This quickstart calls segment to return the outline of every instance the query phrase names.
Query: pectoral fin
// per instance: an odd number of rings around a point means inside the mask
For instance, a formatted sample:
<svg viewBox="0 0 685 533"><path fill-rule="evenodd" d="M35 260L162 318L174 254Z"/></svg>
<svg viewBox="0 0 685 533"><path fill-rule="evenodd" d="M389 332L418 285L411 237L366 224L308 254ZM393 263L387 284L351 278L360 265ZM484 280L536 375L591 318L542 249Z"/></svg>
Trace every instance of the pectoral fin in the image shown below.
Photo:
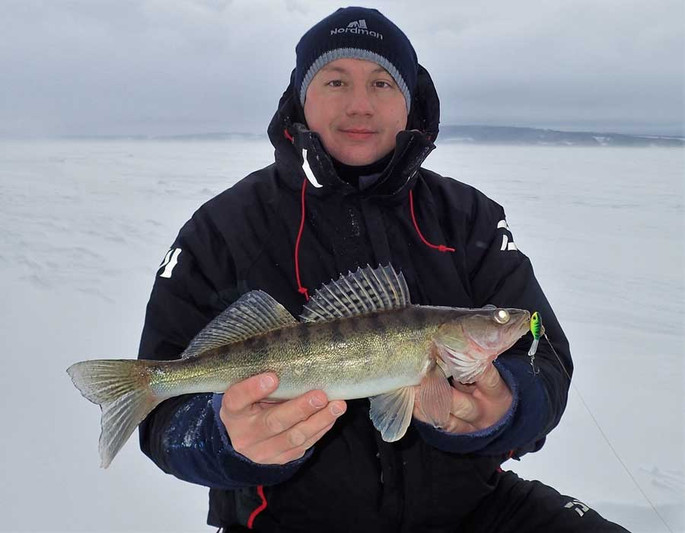
<svg viewBox="0 0 685 533"><path fill-rule="evenodd" d="M398 440L404 436L411 420L414 405L415 393L415 388L410 386L401 388L389 393L376 396L370 398L370 417L375 427L381 434L384 441L389 442L393 442Z"/></svg>
<svg viewBox="0 0 685 533"><path fill-rule="evenodd" d="M438 353L440 359L447 368L447 373L457 380L462 383L472 383L477 379L491 361L491 359L482 359L474 357L466 350L462 350L449 345L438 339L435 343Z"/></svg>
<svg viewBox="0 0 685 533"><path fill-rule="evenodd" d="M418 393L419 405L421 410L429 423L436 427L444 427L447 423L449 418L452 399L452 388L444 372L440 366L436 364L433 369L426 374L421 383Z"/></svg>

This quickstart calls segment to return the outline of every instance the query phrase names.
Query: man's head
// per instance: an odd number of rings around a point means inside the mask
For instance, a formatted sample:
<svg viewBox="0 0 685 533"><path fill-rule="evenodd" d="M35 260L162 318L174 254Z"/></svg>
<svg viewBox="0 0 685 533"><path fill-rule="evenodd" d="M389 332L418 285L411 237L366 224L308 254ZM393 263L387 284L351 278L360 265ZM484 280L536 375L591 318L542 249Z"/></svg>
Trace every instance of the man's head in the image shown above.
<svg viewBox="0 0 685 533"><path fill-rule="evenodd" d="M415 52L410 42L401 30L376 10L356 7L351 7L338 10L311 28L302 38L296 47L297 61L295 76L295 91L303 107L308 126L321 136L324 146L333 157L348 165L363 165L375 162L394 149L396 134L405 128L417 77L418 64Z"/></svg>

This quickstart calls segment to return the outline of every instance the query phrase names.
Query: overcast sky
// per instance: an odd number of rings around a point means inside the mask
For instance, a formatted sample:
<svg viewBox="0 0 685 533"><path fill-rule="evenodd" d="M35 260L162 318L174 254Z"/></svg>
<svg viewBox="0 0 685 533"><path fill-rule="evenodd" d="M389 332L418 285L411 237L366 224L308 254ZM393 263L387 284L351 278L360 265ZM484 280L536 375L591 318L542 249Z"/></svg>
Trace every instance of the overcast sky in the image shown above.
<svg viewBox="0 0 685 533"><path fill-rule="evenodd" d="M295 61L294 47L302 34L312 25L344 3L319 0L0 0L0 136L137 134L146 135L238 131L263 133L288 80ZM377 7L403 29L413 43L422 64L431 72L441 98L443 124L512 125L634 133L682 135L684 122L685 4L683 0L593 0L553 1L534 0L474 2L470 0L394 0L362 4Z"/></svg>

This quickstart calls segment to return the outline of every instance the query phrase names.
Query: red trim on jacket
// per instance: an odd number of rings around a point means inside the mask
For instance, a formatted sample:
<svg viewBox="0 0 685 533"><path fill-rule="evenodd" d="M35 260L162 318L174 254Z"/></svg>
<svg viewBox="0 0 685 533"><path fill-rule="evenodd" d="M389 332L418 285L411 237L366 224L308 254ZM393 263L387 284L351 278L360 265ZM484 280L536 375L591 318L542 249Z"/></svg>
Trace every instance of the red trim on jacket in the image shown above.
<svg viewBox="0 0 685 533"><path fill-rule="evenodd" d="M307 183L308 179L304 178L301 191L301 219L297 237L296 239L294 256L296 280L298 287L298 292L304 295L306 301L309 301L308 289L302 285L300 276L299 253L300 244L304 228L306 211L305 208L305 200Z"/></svg>
<svg viewBox="0 0 685 533"><path fill-rule="evenodd" d="M264 491L263 485L259 485L257 488L257 492L260 497L262 502L251 514L248 519L247 524L247 529L253 529L254 521L259 514L266 509L268 504L265 496Z"/></svg>
<svg viewBox="0 0 685 533"><path fill-rule="evenodd" d="M419 228L415 214L414 205L413 195L413 191L410 189L409 194L410 211L415 230L423 243L430 248L435 249L441 252L455 252L455 249L447 246L443 244L436 245L431 243L424 237Z"/></svg>

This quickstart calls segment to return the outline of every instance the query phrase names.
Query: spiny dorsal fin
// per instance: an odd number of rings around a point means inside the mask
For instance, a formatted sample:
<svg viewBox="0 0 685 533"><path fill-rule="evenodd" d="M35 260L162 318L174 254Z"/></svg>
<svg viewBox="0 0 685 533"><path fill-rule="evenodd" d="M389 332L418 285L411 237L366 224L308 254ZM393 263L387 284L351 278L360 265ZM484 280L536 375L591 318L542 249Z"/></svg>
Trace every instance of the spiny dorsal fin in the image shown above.
<svg viewBox="0 0 685 533"><path fill-rule="evenodd" d="M296 319L279 303L268 294L259 290L247 292L207 325L191 342L180 357L185 358L192 357L206 350L219 347L227 344L244 340L250 337L283 327L289 326L297 323Z"/></svg>
<svg viewBox="0 0 685 533"><path fill-rule="evenodd" d="M323 285L313 296L305 306L301 316L302 321L311 322L356 316L377 311L403 308L410 305L409 291L402 273L397 274L392 266L380 266L374 269L368 266L364 269L360 268L354 273L350 272L336 280Z"/></svg>

